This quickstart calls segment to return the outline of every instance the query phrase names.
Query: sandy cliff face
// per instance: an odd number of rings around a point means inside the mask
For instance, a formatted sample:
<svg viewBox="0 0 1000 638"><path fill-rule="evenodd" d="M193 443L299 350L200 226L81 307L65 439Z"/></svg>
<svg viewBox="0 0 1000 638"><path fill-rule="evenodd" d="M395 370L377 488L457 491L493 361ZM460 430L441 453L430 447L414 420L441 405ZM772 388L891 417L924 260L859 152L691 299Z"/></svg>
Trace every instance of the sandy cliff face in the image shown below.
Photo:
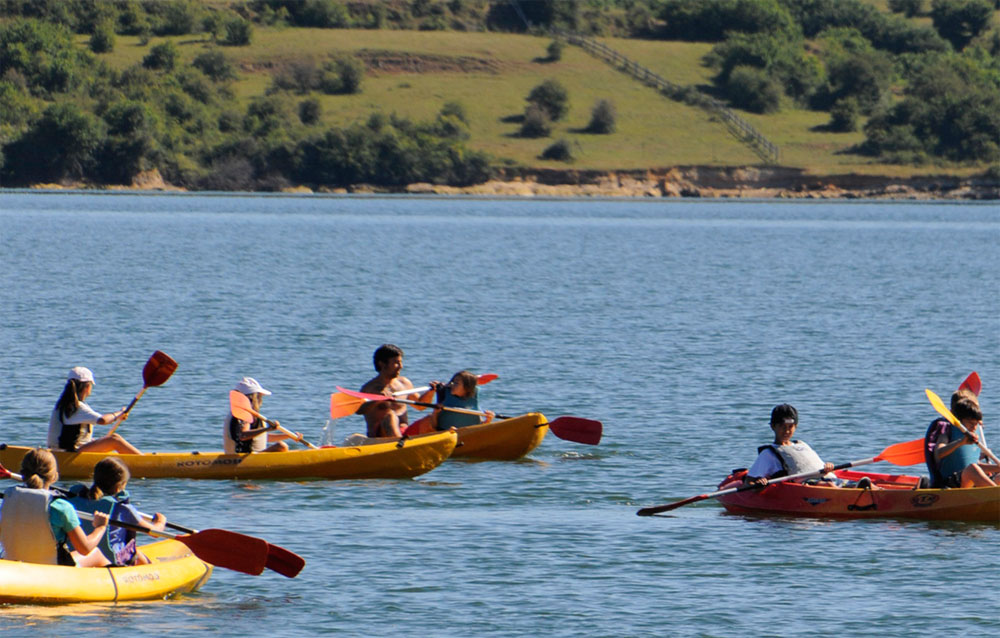
<svg viewBox="0 0 1000 638"><path fill-rule="evenodd" d="M983 177L927 176L903 178L852 174L811 176L798 169L757 167L727 168L693 166L641 171L608 172L563 170L528 170L483 184L460 188L427 184L412 184L406 190L411 193L466 194L505 196L598 197L694 197L717 198L855 198L918 199L1000 199L1000 181Z"/></svg>

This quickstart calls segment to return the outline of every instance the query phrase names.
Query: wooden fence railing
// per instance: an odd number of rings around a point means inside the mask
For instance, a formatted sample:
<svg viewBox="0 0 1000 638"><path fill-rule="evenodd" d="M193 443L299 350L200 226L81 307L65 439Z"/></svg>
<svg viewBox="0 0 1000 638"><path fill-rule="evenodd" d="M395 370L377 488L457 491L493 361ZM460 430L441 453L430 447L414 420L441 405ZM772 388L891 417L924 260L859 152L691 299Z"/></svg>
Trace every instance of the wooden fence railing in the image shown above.
<svg viewBox="0 0 1000 638"><path fill-rule="evenodd" d="M764 162L777 163L780 155L779 148L766 138L751 125L719 101L705 94L693 87L684 87L668 81L644 66L626 57L602 43L580 35L559 31L556 35L617 67L624 72L653 87L669 98L703 108L720 118L732 134L750 147Z"/></svg>

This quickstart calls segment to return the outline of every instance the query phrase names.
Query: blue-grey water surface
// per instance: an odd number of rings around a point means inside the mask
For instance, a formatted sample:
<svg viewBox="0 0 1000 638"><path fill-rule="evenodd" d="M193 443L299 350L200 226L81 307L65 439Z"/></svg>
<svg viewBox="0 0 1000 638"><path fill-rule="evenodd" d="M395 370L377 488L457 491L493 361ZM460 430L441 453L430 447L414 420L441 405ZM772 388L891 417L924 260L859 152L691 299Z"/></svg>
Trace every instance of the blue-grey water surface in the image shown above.
<svg viewBox="0 0 1000 638"><path fill-rule="evenodd" d="M871 457L890 444L919 437L935 414L923 392L929 387L945 398L972 369L981 373L987 430L995 442L1000 365L1000 218L996 203L512 200L367 197L100 194L0 192L0 442L43 444L48 416L71 365L90 366L98 379L90 404L103 412L123 406L142 388L142 366L157 348L177 359L180 368L163 387L149 388L119 432L144 450L219 449L228 390L245 374L272 390L263 413L318 441L335 385L358 387L373 374L371 353L382 342L396 343L406 351L404 374L419 384L466 368L501 376L481 390L481 405L505 413L535 411L600 419L606 432L598 448L549 437L526 460L510 463L449 462L416 480L269 482L135 480L128 486L142 508L191 527L218 527L258 535L303 555L309 564L293 581L271 572L255 577L218 569L200 592L162 602L54 607L0 607L0 634L7 636L139 635L288 636L618 636L993 635L1000 633L1000 527L990 524L767 519L729 515L711 500L655 518L638 518L635 509L710 491L730 469L748 465L770 433L766 419L773 404L791 401L802 414L798 435L834 463ZM338 438L362 428L353 416L334 423Z"/></svg>

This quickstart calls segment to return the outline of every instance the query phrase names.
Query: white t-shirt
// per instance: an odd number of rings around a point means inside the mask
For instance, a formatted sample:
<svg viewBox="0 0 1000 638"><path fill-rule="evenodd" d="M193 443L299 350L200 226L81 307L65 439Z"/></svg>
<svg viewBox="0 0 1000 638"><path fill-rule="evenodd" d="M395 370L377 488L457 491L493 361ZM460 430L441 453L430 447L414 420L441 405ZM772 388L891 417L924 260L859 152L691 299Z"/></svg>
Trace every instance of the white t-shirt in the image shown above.
<svg viewBox="0 0 1000 638"><path fill-rule="evenodd" d="M50 420L47 438L47 446L52 449L60 449L59 442L59 437L62 431L63 424L67 425L86 424L96 424L102 415L91 408L86 403L81 402L77 411L69 417L60 420L60 416L57 408L53 409ZM80 442L82 443L88 442L93 439L91 435L87 435L86 440Z"/></svg>

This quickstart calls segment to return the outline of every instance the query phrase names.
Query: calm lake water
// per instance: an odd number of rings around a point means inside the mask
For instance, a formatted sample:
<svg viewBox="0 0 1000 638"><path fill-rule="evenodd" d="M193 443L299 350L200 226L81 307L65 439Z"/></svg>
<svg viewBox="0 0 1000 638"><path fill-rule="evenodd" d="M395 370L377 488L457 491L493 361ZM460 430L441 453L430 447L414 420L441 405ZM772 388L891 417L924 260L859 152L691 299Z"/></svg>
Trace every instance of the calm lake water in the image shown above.
<svg viewBox="0 0 1000 638"><path fill-rule="evenodd" d="M404 374L418 384L467 368L501 377L482 389L481 405L503 413L535 411L600 419L606 435L598 448L549 437L525 460L513 463L448 463L415 480L336 482L133 481L129 487L143 509L195 528L218 527L258 535L303 555L309 563L296 580L268 572L257 578L219 569L200 592L164 602L46 608L0 606L0 634L7 636L135 635L292 636L588 636L995 635L1000 633L1000 526L957 523L762 519L730 515L710 500L653 519L636 517L636 509L710 491L732 468L748 465L767 436L771 406L790 401L801 411L799 435L833 463L868 458L892 443L918 438L935 413L923 394L928 387L945 398L972 369L981 374L987 428L995 443L1000 379L1000 218L996 203L512 200L364 197L0 193L0 442L43 444L50 411L71 365L90 366L98 379L90 404L105 412L126 404L142 387L142 366L157 348L177 359L180 368L164 386L149 389L119 431L144 450L219 449L229 390L245 374L272 390L263 413L317 440L326 421L329 395L336 385L356 387L372 376L371 353L382 342L396 343L406 351ZM358 416L334 422L338 438L362 428Z"/></svg>

